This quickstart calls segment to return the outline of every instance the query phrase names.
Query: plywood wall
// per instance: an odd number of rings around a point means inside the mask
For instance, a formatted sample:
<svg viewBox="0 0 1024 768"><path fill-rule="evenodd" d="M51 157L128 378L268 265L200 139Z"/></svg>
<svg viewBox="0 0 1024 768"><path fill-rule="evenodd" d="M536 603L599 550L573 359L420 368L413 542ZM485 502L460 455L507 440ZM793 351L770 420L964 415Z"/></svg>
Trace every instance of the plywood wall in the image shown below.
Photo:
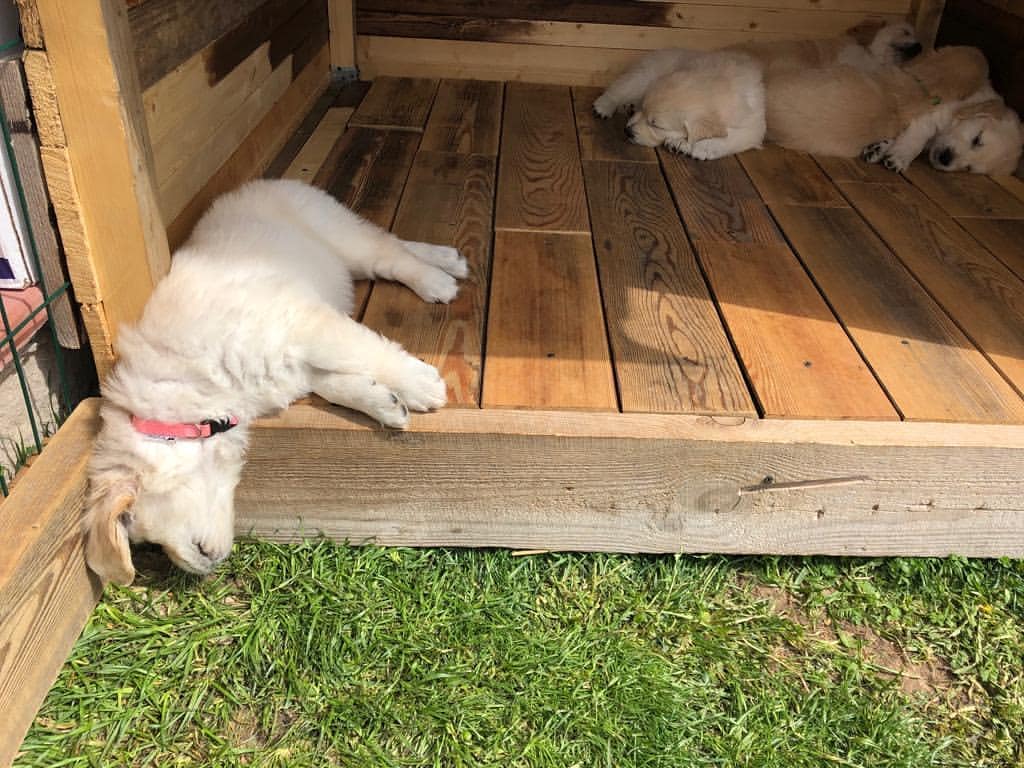
<svg viewBox="0 0 1024 768"><path fill-rule="evenodd" d="M631 60L651 49L679 46L707 49L752 39L761 40L825 37L839 34L866 21L885 22L913 18L922 0L706 0L702 2L649 2L642 0L504 0L482 3L471 0L359 0L356 4L357 62L364 77L382 74L526 80L575 84L605 84Z"/></svg>

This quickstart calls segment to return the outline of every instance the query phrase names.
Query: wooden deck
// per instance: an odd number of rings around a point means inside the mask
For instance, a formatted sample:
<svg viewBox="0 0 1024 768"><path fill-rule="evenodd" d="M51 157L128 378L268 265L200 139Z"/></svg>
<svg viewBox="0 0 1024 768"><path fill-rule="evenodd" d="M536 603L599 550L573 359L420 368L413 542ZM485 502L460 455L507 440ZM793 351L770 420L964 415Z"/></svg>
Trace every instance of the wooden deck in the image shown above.
<svg viewBox="0 0 1024 768"><path fill-rule="evenodd" d="M904 177L855 161L815 158L774 147L707 164L625 143L620 119L602 123L589 112L596 89L546 85L384 77L345 89L331 106L319 105L312 136L287 168L279 161L276 172L312 180L364 215L402 237L458 245L473 267L451 307L423 305L409 290L389 283L363 287L360 318L441 369L449 385L450 407L703 415L779 419L911 421L1006 424L1024 423L1024 198L1022 181L939 173L919 163Z"/></svg>
<svg viewBox="0 0 1024 768"><path fill-rule="evenodd" d="M258 424L237 498L238 530L283 541L317 533L348 541L391 544L629 551L1024 556L1024 268L1018 243L1024 231L1024 184L1019 180L940 174L920 165L903 177L857 162L820 159L772 148L706 164L626 144L621 120L602 123L589 114L594 89L551 85L382 77L326 95L267 174L311 179L362 214L404 238L457 245L472 269L452 305L426 305L401 285L361 285L359 318L440 368L449 386L450 406L415 418L407 432L389 432L344 409L309 400Z"/></svg>

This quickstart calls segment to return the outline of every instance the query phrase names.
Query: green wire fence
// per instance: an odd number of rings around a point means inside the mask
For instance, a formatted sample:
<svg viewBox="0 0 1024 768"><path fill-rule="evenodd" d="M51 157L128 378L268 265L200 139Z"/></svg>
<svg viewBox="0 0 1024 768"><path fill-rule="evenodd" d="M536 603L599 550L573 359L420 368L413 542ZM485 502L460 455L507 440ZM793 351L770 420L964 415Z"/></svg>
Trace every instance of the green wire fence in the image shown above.
<svg viewBox="0 0 1024 768"><path fill-rule="evenodd" d="M69 291L70 286L67 280L57 286L48 286L40 260L28 210L28 206L12 143L6 112L0 102L0 124L3 134L3 151L7 154L17 195L17 201L25 226L29 254L38 279L43 301L12 328L6 309L0 301L0 318L3 334L0 345L6 345L10 351L15 372L19 382L31 433L31 442L20 452L11 474L32 454L41 452L48 434L46 427L37 416L23 362L17 342L17 335L50 307L54 301ZM47 325L52 340L58 380L57 407L55 414L55 428L66 418L77 403L72 401L64 355L53 321ZM9 491L7 470L0 466L0 494L6 496Z"/></svg>

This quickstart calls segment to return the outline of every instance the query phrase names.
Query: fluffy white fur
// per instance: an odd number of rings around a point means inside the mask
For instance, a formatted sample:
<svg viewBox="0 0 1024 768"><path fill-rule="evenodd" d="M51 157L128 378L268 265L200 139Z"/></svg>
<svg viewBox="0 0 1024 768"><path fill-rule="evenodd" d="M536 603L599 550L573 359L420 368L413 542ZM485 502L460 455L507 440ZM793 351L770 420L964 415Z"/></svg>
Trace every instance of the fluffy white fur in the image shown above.
<svg viewBox="0 0 1024 768"><path fill-rule="evenodd" d="M195 573L208 573L232 549L234 518L233 494L241 471L251 420L282 408L311 391L332 402L364 412L388 427L405 428L409 410L425 411L443 406L447 389L435 368L406 353L400 346L351 319L354 278L382 278L402 282L428 302L449 302L457 293L456 279L467 276L467 264L454 248L401 241L349 211L324 192L297 181L255 181L217 200L198 224L189 242L175 254L169 274L157 285L137 326L121 328L118 344L119 361L103 387L102 425L90 465L86 555L90 566L102 577L128 584L134 576L128 540L158 542L179 567ZM238 427L207 439L167 441L141 435L129 422L133 414L141 418L184 423L235 415Z"/></svg>
<svg viewBox="0 0 1024 768"><path fill-rule="evenodd" d="M844 64L865 70L871 70L883 65L898 64L922 50L909 23L885 25L876 33L868 46L862 46L849 36L813 41L786 41L740 44L724 50L745 53L755 58L767 72L792 67L828 66L834 64ZM688 68L708 57L710 52L688 49L660 49L642 57L608 87L594 102L593 110L599 117L607 118L620 109L630 110L640 105L644 95L656 81L672 73Z"/></svg>

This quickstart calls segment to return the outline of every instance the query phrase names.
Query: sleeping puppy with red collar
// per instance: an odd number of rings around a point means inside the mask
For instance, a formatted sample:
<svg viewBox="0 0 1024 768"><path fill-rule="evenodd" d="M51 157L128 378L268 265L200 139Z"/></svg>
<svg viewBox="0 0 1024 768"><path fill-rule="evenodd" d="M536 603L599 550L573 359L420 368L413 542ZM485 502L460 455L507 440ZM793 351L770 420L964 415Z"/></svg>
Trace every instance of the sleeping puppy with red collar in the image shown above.
<svg viewBox="0 0 1024 768"><path fill-rule="evenodd" d="M234 491L240 476L252 421L312 392L333 403L361 411L389 428L405 428L411 411L428 411L446 404L446 386L435 368L406 353L399 345L351 319L354 279L377 278L403 282L425 301L448 303L457 294L457 279L468 275L467 263L454 248L400 240L349 211L323 191L297 181L265 180L252 182L214 202L184 246L175 253L169 273L156 286L137 324L119 329L117 365L103 384L102 424L90 462L86 520L86 556L89 565L101 578L127 584L134 578L129 541L149 541L161 545L174 563L190 573L206 574L231 552L234 530Z"/></svg>

